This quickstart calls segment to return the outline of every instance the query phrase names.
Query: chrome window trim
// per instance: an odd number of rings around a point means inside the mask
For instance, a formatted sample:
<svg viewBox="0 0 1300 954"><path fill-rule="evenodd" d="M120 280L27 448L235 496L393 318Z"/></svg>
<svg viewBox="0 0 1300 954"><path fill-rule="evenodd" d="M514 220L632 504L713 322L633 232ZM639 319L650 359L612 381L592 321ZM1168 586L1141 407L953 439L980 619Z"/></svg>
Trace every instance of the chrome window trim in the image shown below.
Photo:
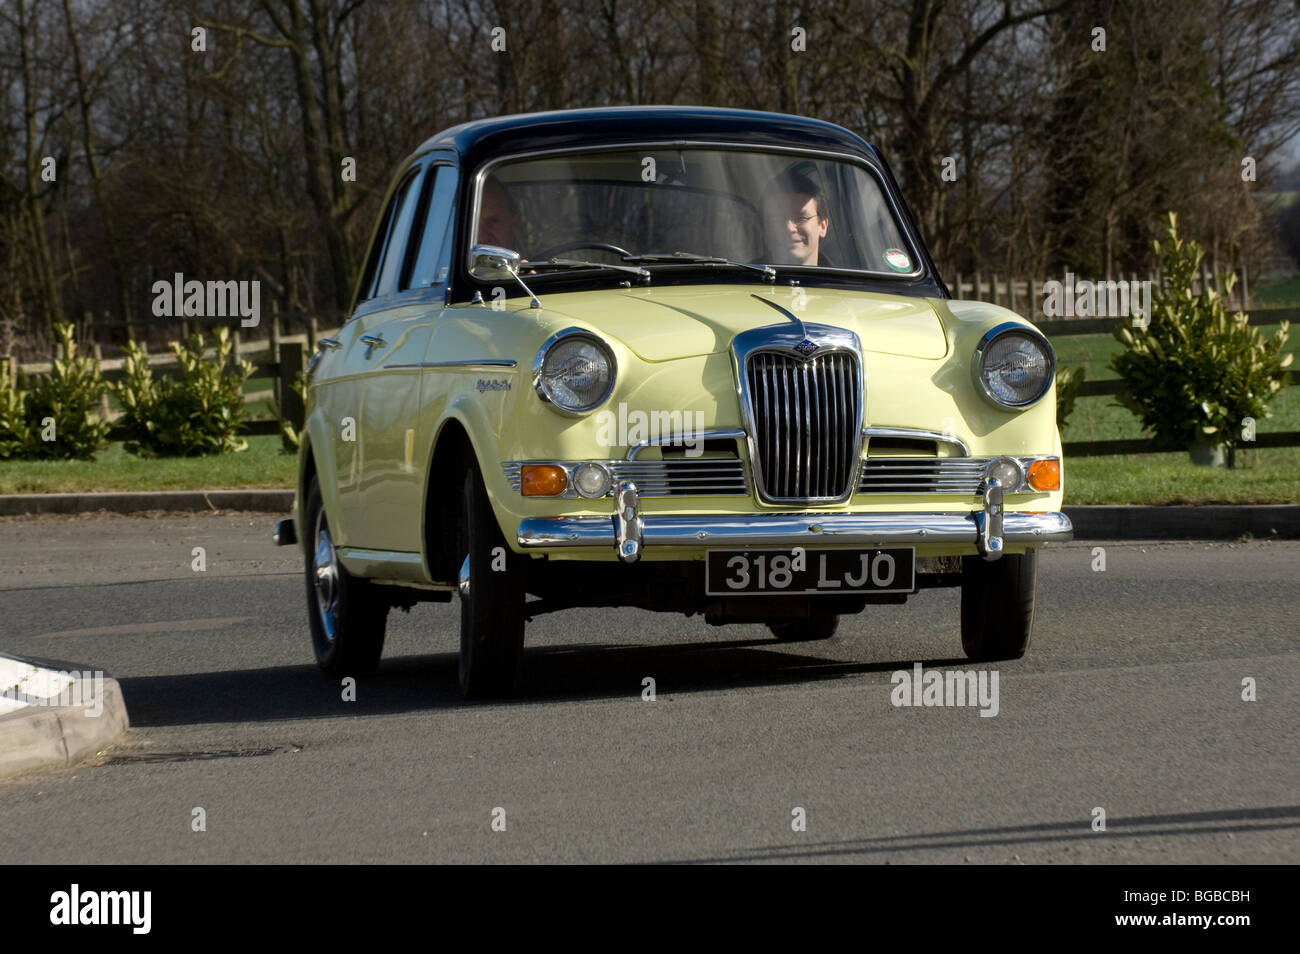
<svg viewBox="0 0 1300 954"><path fill-rule="evenodd" d="M1039 403L1052 389L1055 375L1056 359L1054 350L1046 336L1033 326L1010 321L996 325L984 333L973 352L971 369L976 389L989 404L1003 411L1016 411L1028 409ZM1043 347L1048 360L1048 372L1043 390L1034 398L1026 402L1015 404L1004 403L996 398L987 387L980 372L984 354L989 345L1000 336L1013 332L1019 332L1030 338L1036 338Z"/></svg>
<svg viewBox="0 0 1300 954"><path fill-rule="evenodd" d="M906 273L890 271L877 272L868 270L784 265L774 267L791 270L796 274L830 273L902 281L912 281L925 275L924 260L918 250L922 247L918 236L909 226L908 217L903 215L891 191L883 171L875 162L859 155L799 147L770 145L760 146L700 139L678 140L637 140L507 154L483 163L472 178L473 195L470 213L470 236L477 235L482 188L490 170L503 163L548 156L634 149L655 149L706 148L726 151L787 153L825 160L830 159L846 161L864 168L873 176L887 203L895 224L908 246L908 250L917 267ZM465 268L468 272L470 265L467 248ZM940 281L937 272L932 276L936 282Z"/></svg>

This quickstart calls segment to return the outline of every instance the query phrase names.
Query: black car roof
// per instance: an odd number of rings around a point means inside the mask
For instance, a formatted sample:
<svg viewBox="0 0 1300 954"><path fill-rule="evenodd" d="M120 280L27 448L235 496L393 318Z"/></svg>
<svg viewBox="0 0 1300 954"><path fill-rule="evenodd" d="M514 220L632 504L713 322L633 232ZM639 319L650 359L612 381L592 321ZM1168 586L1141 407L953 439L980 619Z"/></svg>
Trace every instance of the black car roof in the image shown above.
<svg viewBox="0 0 1300 954"><path fill-rule="evenodd" d="M712 107L634 106L567 110L502 116L466 123L443 130L426 141L415 154L435 149L452 149L460 155L464 166L476 166L482 159L512 153L579 147L599 142L697 140L796 147L848 153L878 159L878 154L865 140L846 129L824 121L777 113Z"/></svg>

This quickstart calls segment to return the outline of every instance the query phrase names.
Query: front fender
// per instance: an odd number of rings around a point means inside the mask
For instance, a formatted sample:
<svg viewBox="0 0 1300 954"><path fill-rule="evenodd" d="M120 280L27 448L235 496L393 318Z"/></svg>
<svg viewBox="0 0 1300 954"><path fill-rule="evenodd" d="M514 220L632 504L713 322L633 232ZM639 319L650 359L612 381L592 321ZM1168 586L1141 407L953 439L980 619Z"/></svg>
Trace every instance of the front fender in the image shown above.
<svg viewBox="0 0 1300 954"><path fill-rule="evenodd" d="M328 423L320 411L314 411L307 419L301 434L295 514L296 527L299 541L307 540L309 532L305 525L306 485L308 462L314 461L316 475L332 535L337 545L346 546L349 538L337 481L337 464Z"/></svg>

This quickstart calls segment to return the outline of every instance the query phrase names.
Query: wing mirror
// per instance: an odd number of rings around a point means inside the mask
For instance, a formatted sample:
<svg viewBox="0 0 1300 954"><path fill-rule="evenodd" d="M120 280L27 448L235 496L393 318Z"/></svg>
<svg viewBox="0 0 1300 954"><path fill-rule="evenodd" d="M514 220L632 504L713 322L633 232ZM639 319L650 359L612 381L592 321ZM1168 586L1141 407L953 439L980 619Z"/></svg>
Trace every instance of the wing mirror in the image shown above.
<svg viewBox="0 0 1300 954"><path fill-rule="evenodd" d="M471 273L474 277L484 279L502 279L514 277L517 273L521 260L521 254L515 250L489 245L474 245L471 250Z"/></svg>
<svg viewBox="0 0 1300 954"><path fill-rule="evenodd" d="M512 279L520 285L529 296L531 308L541 308L540 301L519 276L519 268L521 261L521 254L515 250L489 245L476 245L471 248L471 262L470 273L473 277L484 280L503 279Z"/></svg>

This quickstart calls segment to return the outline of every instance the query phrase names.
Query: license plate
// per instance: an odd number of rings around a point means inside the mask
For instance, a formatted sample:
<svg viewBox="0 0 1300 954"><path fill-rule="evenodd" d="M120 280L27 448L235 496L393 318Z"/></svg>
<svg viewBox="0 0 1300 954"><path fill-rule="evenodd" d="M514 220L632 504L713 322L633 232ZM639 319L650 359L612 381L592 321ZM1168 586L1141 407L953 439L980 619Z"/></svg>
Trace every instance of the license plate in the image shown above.
<svg viewBox="0 0 1300 954"><path fill-rule="evenodd" d="M908 593L915 589L915 548L845 549L788 549L708 550L706 554L706 595Z"/></svg>

